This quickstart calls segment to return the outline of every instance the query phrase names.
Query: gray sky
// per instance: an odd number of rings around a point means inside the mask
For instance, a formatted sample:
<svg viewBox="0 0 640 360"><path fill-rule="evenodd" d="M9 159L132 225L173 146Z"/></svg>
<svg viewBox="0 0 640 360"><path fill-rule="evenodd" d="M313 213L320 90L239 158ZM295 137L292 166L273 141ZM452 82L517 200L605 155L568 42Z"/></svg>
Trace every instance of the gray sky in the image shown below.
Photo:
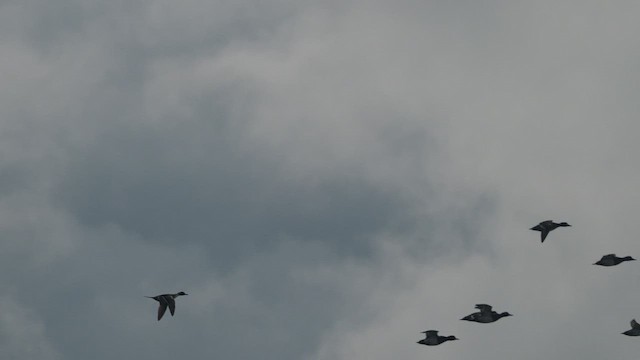
<svg viewBox="0 0 640 360"><path fill-rule="evenodd" d="M412 359L432 355L440 359L596 359L637 357L637 340L620 334L639 313L638 263L626 263L610 269L590 265L606 253L640 256L636 216L640 213L639 123L640 5L622 1L323 1L162 1L0 1L0 275L0 359L222 359L329 360ZM479 302L516 315L488 326L460 321ZM178 299L176 316L155 321L156 303L142 296L183 290L191 295ZM575 227L553 231L543 245L529 227L546 218L569 222ZM427 328L458 336L461 340L429 349L416 343Z"/></svg>

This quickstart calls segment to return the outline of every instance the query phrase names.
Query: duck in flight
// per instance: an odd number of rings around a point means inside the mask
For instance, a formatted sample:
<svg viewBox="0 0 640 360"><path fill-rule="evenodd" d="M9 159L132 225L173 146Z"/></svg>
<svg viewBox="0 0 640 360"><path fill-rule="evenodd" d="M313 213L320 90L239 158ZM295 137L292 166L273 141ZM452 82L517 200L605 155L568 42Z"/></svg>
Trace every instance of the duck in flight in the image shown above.
<svg viewBox="0 0 640 360"><path fill-rule="evenodd" d="M439 336L437 330L428 330L422 332L426 337L416 343L429 346L435 346L447 341L454 340L460 340L454 336Z"/></svg>
<svg viewBox="0 0 640 360"><path fill-rule="evenodd" d="M530 230L539 231L541 232L541 242L545 242L544 241L547 236L549 232L559 227L567 227L572 226L565 222L557 223L556 223L551 220L546 220L531 228Z"/></svg>
<svg viewBox="0 0 640 360"><path fill-rule="evenodd" d="M510 316L514 316L507 312L498 313L492 310L492 306L485 304L478 304L474 307L480 310L479 312L473 313L469 315L462 318L461 320L463 320L481 323L491 323L496 321L503 317Z"/></svg>
<svg viewBox="0 0 640 360"><path fill-rule="evenodd" d="M624 332L621 334L624 334L628 336L639 336L640 334L640 324L634 319L630 321L631 329Z"/></svg>
<svg viewBox="0 0 640 360"><path fill-rule="evenodd" d="M637 260L630 256L620 257L618 257L614 254L609 254L602 256L602 258L597 262L592 265L610 266L614 266L626 261L630 261Z"/></svg>
<svg viewBox="0 0 640 360"><path fill-rule="evenodd" d="M175 294L164 294L151 297L145 295L145 297L154 299L159 302L157 317L158 322L162 318L168 307L172 316L174 315L175 309L175 298L180 296L189 295L182 291Z"/></svg>

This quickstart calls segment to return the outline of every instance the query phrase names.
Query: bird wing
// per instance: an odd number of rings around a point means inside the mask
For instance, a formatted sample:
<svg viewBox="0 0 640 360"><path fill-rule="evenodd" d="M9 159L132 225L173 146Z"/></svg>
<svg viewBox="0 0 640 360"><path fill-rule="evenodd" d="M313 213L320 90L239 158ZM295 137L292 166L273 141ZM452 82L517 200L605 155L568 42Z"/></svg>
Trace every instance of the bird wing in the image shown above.
<svg viewBox="0 0 640 360"><path fill-rule="evenodd" d="M633 329L640 329L640 324L634 319L633 320L632 319L630 323L632 328Z"/></svg>
<svg viewBox="0 0 640 360"><path fill-rule="evenodd" d="M173 316L175 312L175 301L172 296L167 296L166 299L171 315Z"/></svg>
<svg viewBox="0 0 640 360"><path fill-rule="evenodd" d="M554 222L551 220L546 220L531 228L530 230L540 231L541 233L541 242L544 242L550 230L550 225Z"/></svg>
<svg viewBox="0 0 640 360"><path fill-rule="evenodd" d="M157 317L158 322L163 316L166 311L168 303L167 302L165 298L166 297L160 297L158 301L159 303Z"/></svg>
<svg viewBox="0 0 640 360"><path fill-rule="evenodd" d="M545 229L541 230L541 244L545 240L549 232L549 229L548 231L545 227Z"/></svg>
<svg viewBox="0 0 640 360"><path fill-rule="evenodd" d="M602 258L602 259L609 258L613 258L617 256L614 254L608 254L606 256L605 254Z"/></svg>
<svg viewBox="0 0 640 360"><path fill-rule="evenodd" d="M489 312L492 310L492 306L491 305L483 304L477 304L476 303L475 308L480 310L482 312Z"/></svg>
<svg viewBox="0 0 640 360"><path fill-rule="evenodd" d="M429 330L421 332L424 333L426 337L436 336L438 335L438 331L436 330Z"/></svg>

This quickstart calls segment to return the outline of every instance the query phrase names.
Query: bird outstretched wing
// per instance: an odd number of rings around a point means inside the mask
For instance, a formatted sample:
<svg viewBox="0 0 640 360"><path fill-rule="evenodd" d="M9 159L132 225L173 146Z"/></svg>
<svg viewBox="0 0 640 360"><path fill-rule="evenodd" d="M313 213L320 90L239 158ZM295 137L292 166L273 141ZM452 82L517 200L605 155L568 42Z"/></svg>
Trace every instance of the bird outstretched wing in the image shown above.
<svg viewBox="0 0 640 360"><path fill-rule="evenodd" d="M541 230L541 243L544 242L544 241L549 233L550 232L546 229L542 229L544 230Z"/></svg>
<svg viewBox="0 0 640 360"><path fill-rule="evenodd" d="M426 337L430 337L439 335L437 330L428 330L426 331L421 332L424 333Z"/></svg>
<svg viewBox="0 0 640 360"><path fill-rule="evenodd" d="M168 296L167 295L166 299L171 315L173 316L175 312L175 301L172 297Z"/></svg>
<svg viewBox="0 0 640 360"><path fill-rule="evenodd" d="M475 308L480 310L482 312L488 312L492 311L492 306L487 304L477 304L476 303Z"/></svg>
<svg viewBox="0 0 640 360"><path fill-rule="evenodd" d="M166 311L167 307L169 304L165 296L161 296L158 301L159 303L157 318L158 321L162 318Z"/></svg>

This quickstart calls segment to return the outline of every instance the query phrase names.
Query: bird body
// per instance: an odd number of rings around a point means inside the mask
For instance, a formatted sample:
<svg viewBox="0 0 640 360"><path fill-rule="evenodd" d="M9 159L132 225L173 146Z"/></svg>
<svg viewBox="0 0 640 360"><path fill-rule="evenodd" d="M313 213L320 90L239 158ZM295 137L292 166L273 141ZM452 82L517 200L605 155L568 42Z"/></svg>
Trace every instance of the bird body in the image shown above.
<svg viewBox="0 0 640 360"><path fill-rule="evenodd" d="M498 313L494 311L484 313L482 312L477 312L466 316L461 319L462 320L481 323L491 323L496 321L503 317L512 316L509 312Z"/></svg>
<svg viewBox="0 0 640 360"><path fill-rule="evenodd" d="M464 320L473 322L484 323L491 323L496 321L503 317L510 316L513 315L507 312L498 313L492 310L492 306L485 304L477 304L475 307L481 311L473 313L462 318L461 320Z"/></svg>
<svg viewBox="0 0 640 360"><path fill-rule="evenodd" d="M609 266L614 266L626 261L630 261L637 260L630 256L620 257L618 257L614 254L609 254L602 256L602 258L597 262L592 265Z"/></svg>
<svg viewBox="0 0 640 360"><path fill-rule="evenodd" d="M531 228L530 229L530 230L539 231L541 232L541 242L544 242L549 232L559 227L567 227L572 226L565 222L557 223L556 223L551 220L546 220Z"/></svg>
<svg viewBox="0 0 640 360"><path fill-rule="evenodd" d="M174 299L180 296L189 295L182 291L175 294L163 294L151 297L145 295L145 297L154 299L154 300L158 301L159 305L158 309L157 318L158 322L162 318L168 307L172 316L174 315L175 311L175 301Z"/></svg>
<svg viewBox="0 0 640 360"><path fill-rule="evenodd" d="M432 346L438 345L444 342L454 340L460 340L454 336L439 336L437 330L428 330L421 332L425 334L425 338L417 342L418 343L423 345Z"/></svg>

